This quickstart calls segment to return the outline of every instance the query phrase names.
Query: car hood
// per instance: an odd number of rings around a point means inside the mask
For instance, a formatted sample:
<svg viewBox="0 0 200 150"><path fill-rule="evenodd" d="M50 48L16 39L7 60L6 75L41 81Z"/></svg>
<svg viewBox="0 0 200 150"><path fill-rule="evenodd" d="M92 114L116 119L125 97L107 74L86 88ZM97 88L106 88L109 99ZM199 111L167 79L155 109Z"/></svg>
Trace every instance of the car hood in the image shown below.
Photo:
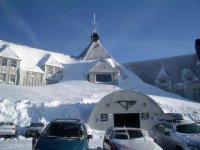
<svg viewBox="0 0 200 150"><path fill-rule="evenodd" d="M200 145L200 134L178 134L179 137L188 144Z"/></svg>
<svg viewBox="0 0 200 150"><path fill-rule="evenodd" d="M84 150L88 149L88 147L87 140L74 139L58 138L45 138L43 137L39 139L36 144L35 149L38 150L36 149L43 150L67 150L65 149L70 150Z"/></svg>
<svg viewBox="0 0 200 150"><path fill-rule="evenodd" d="M131 150L148 150L146 149L151 150L162 150L162 148L161 148L150 138L137 138L139 139L123 140L117 140L115 139L111 142L120 150L128 150L126 149Z"/></svg>

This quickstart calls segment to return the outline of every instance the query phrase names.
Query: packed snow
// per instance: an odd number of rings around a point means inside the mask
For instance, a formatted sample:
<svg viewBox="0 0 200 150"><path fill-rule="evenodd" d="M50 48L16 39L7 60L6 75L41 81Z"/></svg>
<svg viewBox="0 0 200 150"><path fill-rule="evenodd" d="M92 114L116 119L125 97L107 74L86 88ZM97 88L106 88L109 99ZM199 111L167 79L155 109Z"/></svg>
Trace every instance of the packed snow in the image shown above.
<svg viewBox="0 0 200 150"><path fill-rule="evenodd" d="M88 83L86 75L96 61L88 61L78 60L65 54L60 54L52 52L30 48L25 46L8 43L10 47L22 60L22 67L26 68L30 68L36 65L40 60L48 55L54 56L54 58L57 62L61 63L64 68L64 77L60 82L55 84L31 87L12 85L8 85L0 84L0 121L11 121L18 125L18 134L17 138L9 139L0 138L0 144L1 150L15 150L13 149L27 150L31 149L31 138L24 138L23 134L27 126L32 122L42 122L47 124L52 120L56 118L78 118L82 120L87 124L91 112L95 105L99 101L105 96L111 92L123 89L139 91L149 96L157 102L165 112L175 112L182 113L187 118L194 119L192 120L200 119L200 104L186 99L171 93L166 92L144 82L132 72L120 65L120 69L127 78L119 77L119 86L100 84ZM93 138L89 143L90 149L101 149L104 131L98 131L88 128L89 133L93 134ZM0 41L0 46L2 45L3 41Z"/></svg>

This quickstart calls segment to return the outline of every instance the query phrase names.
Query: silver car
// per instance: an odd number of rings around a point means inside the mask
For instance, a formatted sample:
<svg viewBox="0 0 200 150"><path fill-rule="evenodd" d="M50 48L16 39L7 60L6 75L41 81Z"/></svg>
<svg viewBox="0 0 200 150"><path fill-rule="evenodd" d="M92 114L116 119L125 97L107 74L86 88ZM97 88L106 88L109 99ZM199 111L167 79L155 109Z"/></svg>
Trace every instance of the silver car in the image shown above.
<svg viewBox="0 0 200 150"><path fill-rule="evenodd" d="M164 150L200 150L200 124L189 120L178 120L170 121L162 120L164 121L160 121L154 125L152 129L149 132L150 136L154 139L156 143L160 145Z"/></svg>
<svg viewBox="0 0 200 150"><path fill-rule="evenodd" d="M17 133L17 130L15 125L11 122L0 122L0 137L15 137Z"/></svg>

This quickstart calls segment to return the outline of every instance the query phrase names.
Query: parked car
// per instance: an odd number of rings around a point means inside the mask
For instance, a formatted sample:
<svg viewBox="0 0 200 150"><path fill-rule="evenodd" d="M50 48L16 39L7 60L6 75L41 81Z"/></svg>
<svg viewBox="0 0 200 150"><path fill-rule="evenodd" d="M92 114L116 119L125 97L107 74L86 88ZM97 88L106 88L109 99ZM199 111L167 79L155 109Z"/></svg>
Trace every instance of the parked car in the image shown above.
<svg viewBox="0 0 200 150"><path fill-rule="evenodd" d="M44 123L31 123L29 127L28 125L26 132L25 131L25 136L26 138L31 137L39 137L43 131L45 127Z"/></svg>
<svg viewBox="0 0 200 150"><path fill-rule="evenodd" d="M139 128L135 128L117 127L112 127L108 128L104 135L103 144L103 150L162 150L162 148L156 144L153 140L147 133L145 130Z"/></svg>
<svg viewBox="0 0 200 150"><path fill-rule="evenodd" d="M87 131L84 123L81 121L77 119L57 119L48 124L44 131L39 138L40 139L33 139L33 149L36 150L65 150L63 149L72 150L88 150L88 140L93 137L92 136L87 134Z"/></svg>
<svg viewBox="0 0 200 150"><path fill-rule="evenodd" d="M149 132L150 136L154 139L156 143L160 145L164 150L200 150L200 124L190 120L184 120L182 116L181 118L181 114L180 114L169 113L164 115L164 119L162 119L155 124Z"/></svg>
<svg viewBox="0 0 200 150"><path fill-rule="evenodd" d="M10 137L15 137L17 133L17 130L15 125L11 122L0 122L0 137L7 137L5 138Z"/></svg>

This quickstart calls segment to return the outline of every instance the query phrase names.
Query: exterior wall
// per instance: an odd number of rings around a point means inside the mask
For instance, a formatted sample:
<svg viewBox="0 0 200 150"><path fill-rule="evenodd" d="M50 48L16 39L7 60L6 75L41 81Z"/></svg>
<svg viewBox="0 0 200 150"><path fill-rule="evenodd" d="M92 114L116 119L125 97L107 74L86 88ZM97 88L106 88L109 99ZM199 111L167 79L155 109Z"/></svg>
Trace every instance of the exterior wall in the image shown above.
<svg viewBox="0 0 200 150"><path fill-rule="evenodd" d="M45 65L44 70L45 72L46 84L50 84L58 82L63 78L63 68L57 67L55 66Z"/></svg>
<svg viewBox="0 0 200 150"><path fill-rule="evenodd" d="M100 73L89 73L88 81L92 83L96 83L109 84L117 85L118 83L118 75L113 73L111 73L112 81L111 83L103 82L96 82L96 74L102 74ZM104 74L110 74L108 73L101 73Z"/></svg>
<svg viewBox="0 0 200 150"><path fill-rule="evenodd" d="M91 114L88 122L89 126L93 129L101 130L105 130L109 127L114 126L114 114L126 114L135 113L139 114L140 118L140 128L142 128L146 130L149 130L154 123L156 119L156 117L164 113L163 111L157 103L149 97L140 93L134 91L130 91L120 90L122 91L117 91L110 94L101 99L96 105ZM129 108L127 109L121 106L118 102L119 101L125 101L129 102L134 101L137 102ZM107 114L108 118L107 122L106 120L102 121L101 116L103 114ZM148 115L148 117L144 119L144 115Z"/></svg>
<svg viewBox="0 0 200 150"><path fill-rule="evenodd" d="M0 57L0 74L5 74L5 81L1 80L0 79L0 83L8 84L12 84L17 85L19 82L19 72L20 64L20 60L9 58L4 57ZM6 66L2 66L2 59L6 59L7 60L7 64ZM14 61L16 61L16 66L11 66L11 62Z"/></svg>
<svg viewBox="0 0 200 150"><path fill-rule="evenodd" d="M37 86L44 85L44 74L42 73L37 72L25 71L27 70L23 71L22 69L20 79L20 85L27 86Z"/></svg>
<svg viewBox="0 0 200 150"><path fill-rule="evenodd" d="M191 99L195 101L200 102L200 82L188 82L186 83L175 84L177 85L173 86L172 91L174 93L186 98Z"/></svg>

